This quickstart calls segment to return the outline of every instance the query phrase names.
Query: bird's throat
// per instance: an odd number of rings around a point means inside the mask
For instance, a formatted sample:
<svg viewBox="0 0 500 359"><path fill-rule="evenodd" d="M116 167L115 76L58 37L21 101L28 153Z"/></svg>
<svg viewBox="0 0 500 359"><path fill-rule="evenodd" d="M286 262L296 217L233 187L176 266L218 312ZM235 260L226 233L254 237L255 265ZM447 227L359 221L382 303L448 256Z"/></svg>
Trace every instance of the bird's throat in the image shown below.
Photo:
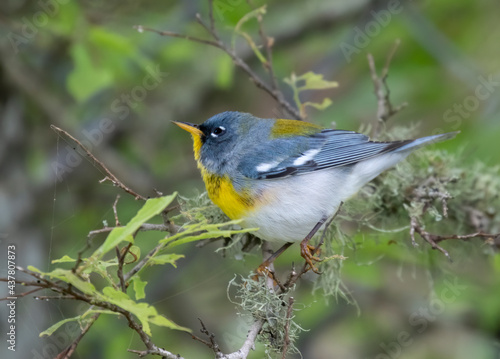
<svg viewBox="0 0 500 359"><path fill-rule="evenodd" d="M210 199L231 219L239 219L245 216L249 211L254 210L255 202L246 191L237 192L232 183L227 176L221 176L214 174L210 174L206 169L202 168L199 162L203 179Z"/></svg>

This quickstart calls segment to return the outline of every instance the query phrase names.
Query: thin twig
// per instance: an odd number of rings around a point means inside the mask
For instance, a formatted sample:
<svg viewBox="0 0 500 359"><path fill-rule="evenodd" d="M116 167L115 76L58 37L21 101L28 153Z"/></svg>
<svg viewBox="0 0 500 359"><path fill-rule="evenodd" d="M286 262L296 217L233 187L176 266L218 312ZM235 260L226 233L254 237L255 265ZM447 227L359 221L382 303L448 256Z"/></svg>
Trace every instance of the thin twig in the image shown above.
<svg viewBox="0 0 500 359"><path fill-rule="evenodd" d="M54 300L76 300L78 299L74 297L69 295L60 295L58 296L35 296L34 298L37 300L47 300L45 301ZM41 289L45 289L43 288L38 288Z"/></svg>
<svg viewBox="0 0 500 359"><path fill-rule="evenodd" d="M113 206L112 206L115 219L115 226L119 226L121 225L118 217L117 208L117 204L120 197L120 196L118 193L114 203L113 202Z"/></svg>
<svg viewBox="0 0 500 359"><path fill-rule="evenodd" d="M436 243L446 240L452 239L465 240L475 238L484 238L488 240L491 239L500 238L500 233L493 234L482 232L478 232L476 233L472 233L464 235L431 235L431 236Z"/></svg>
<svg viewBox="0 0 500 359"><path fill-rule="evenodd" d="M126 281L125 280L123 274L123 267L125 258L130 249L133 244L131 241L126 247L124 247L123 253L120 253L120 249L117 245L116 250L118 262L117 277L119 278L120 284L120 289L121 287L122 292L126 293L127 289Z"/></svg>
<svg viewBox="0 0 500 359"><path fill-rule="evenodd" d="M215 339L215 335L213 333L209 332L204 323L200 318L197 319L200 321L201 327L200 332L207 336L209 338L210 342L205 341L193 335L192 334L193 339L200 341L206 345L211 349L212 349L216 357L219 358L223 355L218 344L217 343Z"/></svg>
<svg viewBox="0 0 500 359"><path fill-rule="evenodd" d="M388 73L391 61L396 51L400 44L400 40L398 38L386 59L386 61L381 73L380 77L378 76L374 59L371 53L367 55L369 66L374 87L374 92L377 99L377 122L373 127L372 136L378 136L380 129L380 125L385 123L388 119L400 111L408 104L405 102L395 108L390 101L390 91L387 82Z"/></svg>
<svg viewBox="0 0 500 359"><path fill-rule="evenodd" d="M299 272L297 272L293 269L287 280L283 286L287 289L281 293L285 293L290 290L300 277L310 270L309 265L306 261ZM318 244L311 252L311 255L314 256L319 250L324 241L325 237L325 233L327 229L340 212L342 205L343 207L343 202L341 202L335 213L329 221L325 223L324 231Z"/></svg>
<svg viewBox="0 0 500 359"><path fill-rule="evenodd" d="M143 331L142 326L137 323L132 317L131 313L124 309L108 302L104 301L98 300L83 293L77 292L74 287L70 285L62 286L55 282L44 278L42 274L25 269L17 265L16 269L33 277L39 280L35 282L24 282L21 284L39 287L46 287L52 290L75 298L79 300L123 315L127 320L131 328L136 331L146 347L148 351L132 351L138 353L142 356L149 354L155 354L160 355L168 359L183 359L183 358L153 344L150 337Z"/></svg>
<svg viewBox="0 0 500 359"><path fill-rule="evenodd" d="M55 359L69 359L76 349L76 348L83 337L89 330L91 327L99 317L101 313L97 313L92 316L90 320L76 339L64 350L55 357Z"/></svg>
<svg viewBox="0 0 500 359"><path fill-rule="evenodd" d="M288 351L288 347L290 344L289 332L290 326L293 310L294 299L293 297L289 297L288 303L288 307L286 317L286 322L285 327L283 351L282 355L282 359L286 359L287 351Z"/></svg>
<svg viewBox="0 0 500 359"><path fill-rule="evenodd" d="M23 293L15 294L15 297L18 298L23 297L41 290L46 288L44 287L39 287L41 288L36 288L34 289ZM8 297L4 297L0 298L0 301L11 300L12 300L13 296L6 296ZM0 278L0 281L3 282L7 282L10 281L6 278ZM23 281L16 281L16 283L22 284L25 282Z"/></svg>
<svg viewBox="0 0 500 359"><path fill-rule="evenodd" d="M147 27L140 25L136 25L132 27L140 32L144 32L144 31L156 33L162 36L165 36L179 38L184 39L190 41L199 43L215 47L220 48L220 45L216 42L186 35L180 34L175 32L167 31L163 31Z"/></svg>
<svg viewBox="0 0 500 359"><path fill-rule="evenodd" d="M204 44L220 49L226 53L231 59L234 65L240 68L249 75L251 81L258 87L266 92L280 104L280 106L294 118L298 120L304 120L299 111L286 100L282 92L278 89L277 82L275 84L274 71L271 69L272 65L272 59L270 56L272 41L263 34L264 38L269 39L265 41L266 51L268 54L269 72L271 75L271 86L262 80L251 68L248 64L221 40L216 31L213 15L213 2L209 0L209 16L210 25L205 23L199 14L196 15L196 20L207 32L214 40L207 40L178 33L169 31L162 31L139 25L133 27L140 32L146 31L156 33L162 36L181 38L186 40Z"/></svg>
<svg viewBox="0 0 500 359"><path fill-rule="evenodd" d="M209 12L210 25L210 29L211 33L216 33L215 22L213 14L213 0L208 0Z"/></svg>
<svg viewBox="0 0 500 359"><path fill-rule="evenodd" d="M143 258L128 272L125 274L123 278L126 283L131 277L139 272L147 263L151 257L152 257L166 245L162 243L161 243L156 246Z"/></svg>
<svg viewBox="0 0 500 359"><path fill-rule="evenodd" d="M268 71L271 82L272 89L275 91L277 96L283 101L283 93L279 89L277 79L274 71L272 51L272 47L274 44L274 39L266 35L264 30L263 23L263 17L261 13L257 14L258 29L261 40L266 51L266 62L263 64L266 70ZM247 0L247 3L252 6L251 0Z"/></svg>
<svg viewBox="0 0 500 359"><path fill-rule="evenodd" d="M118 187L122 189L126 192L134 196L136 199L147 200L147 198L137 193L122 183L109 169L88 150L81 142L66 131L54 125L50 125L50 128L57 132L58 134L63 135L69 138L77 144L86 154L95 163L106 173L106 177L100 181L101 183L107 180L112 181L113 185Z"/></svg>
<svg viewBox="0 0 500 359"><path fill-rule="evenodd" d="M155 224L145 223L140 226L138 230L139 231L158 231L171 232L172 230L172 226L168 226L164 224ZM94 230L89 232L88 236L93 237L99 234L111 232L114 229L120 227L124 227L120 225L121 226L113 227L105 227L100 229ZM176 226L174 228L178 229L181 227Z"/></svg>
<svg viewBox="0 0 500 359"><path fill-rule="evenodd" d="M451 263L452 261L451 256L450 256L448 251L438 245L433 236L428 232L423 229L419 224L417 220L413 221L412 222L411 228L414 230L410 232L414 235L414 232L417 232L420 236L423 239L431 245L432 249L438 250L446 256ZM414 238L412 238L412 242L414 242Z"/></svg>
<svg viewBox="0 0 500 359"><path fill-rule="evenodd" d="M340 202L340 203L335 213L331 218L330 220L329 220L325 223L323 232L320 238L320 240L313 253L310 253L313 255L318 251L324 242L324 241L326 237L326 233L333 221L337 216L341 209L344 203L345 202Z"/></svg>

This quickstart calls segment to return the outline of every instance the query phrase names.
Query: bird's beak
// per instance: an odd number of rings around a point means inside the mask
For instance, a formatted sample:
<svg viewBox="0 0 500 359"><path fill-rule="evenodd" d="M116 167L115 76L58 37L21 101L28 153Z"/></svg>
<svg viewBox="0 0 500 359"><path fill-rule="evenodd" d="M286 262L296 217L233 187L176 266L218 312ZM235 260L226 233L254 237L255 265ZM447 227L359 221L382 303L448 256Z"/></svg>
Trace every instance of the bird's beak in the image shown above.
<svg viewBox="0 0 500 359"><path fill-rule="evenodd" d="M202 131L200 130L198 125L186 122L183 122L171 121L175 124L181 128L185 130L193 135L197 135L201 137L205 136L204 135Z"/></svg>

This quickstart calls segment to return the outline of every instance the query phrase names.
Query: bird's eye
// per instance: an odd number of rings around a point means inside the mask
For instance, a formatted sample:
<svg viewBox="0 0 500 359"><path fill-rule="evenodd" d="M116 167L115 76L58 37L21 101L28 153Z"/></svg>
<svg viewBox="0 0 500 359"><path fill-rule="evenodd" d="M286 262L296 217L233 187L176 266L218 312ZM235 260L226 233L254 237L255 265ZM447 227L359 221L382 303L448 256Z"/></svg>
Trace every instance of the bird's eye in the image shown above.
<svg viewBox="0 0 500 359"><path fill-rule="evenodd" d="M211 132L212 137L217 137L225 133L226 129L224 127L220 126L216 128L212 131L212 134Z"/></svg>

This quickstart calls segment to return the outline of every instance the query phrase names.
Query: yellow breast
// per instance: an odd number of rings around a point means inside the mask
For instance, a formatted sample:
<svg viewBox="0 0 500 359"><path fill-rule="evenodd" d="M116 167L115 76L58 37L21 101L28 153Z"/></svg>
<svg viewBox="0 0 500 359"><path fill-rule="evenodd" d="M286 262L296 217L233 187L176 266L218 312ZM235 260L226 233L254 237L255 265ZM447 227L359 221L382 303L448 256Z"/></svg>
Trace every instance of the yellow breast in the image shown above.
<svg viewBox="0 0 500 359"><path fill-rule="evenodd" d="M212 174L208 174L206 170L202 170L202 176L205 183L208 194L211 200L231 219L239 219L243 217L255 207L255 202L246 191L238 193L227 176L220 176Z"/></svg>
<svg viewBox="0 0 500 359"><path fill-rule="evenodd" d="M193 135L193 146L195 158L202 175L209 197L230 219L239 219L243 217L249 212L255 208L255 198L254 200L246 190L239 193L236 191L230 179L226 176L222 176L210 173L206 169L202 164L200 160L200 152L202 144L201 140L198 135Z"/></svg>

